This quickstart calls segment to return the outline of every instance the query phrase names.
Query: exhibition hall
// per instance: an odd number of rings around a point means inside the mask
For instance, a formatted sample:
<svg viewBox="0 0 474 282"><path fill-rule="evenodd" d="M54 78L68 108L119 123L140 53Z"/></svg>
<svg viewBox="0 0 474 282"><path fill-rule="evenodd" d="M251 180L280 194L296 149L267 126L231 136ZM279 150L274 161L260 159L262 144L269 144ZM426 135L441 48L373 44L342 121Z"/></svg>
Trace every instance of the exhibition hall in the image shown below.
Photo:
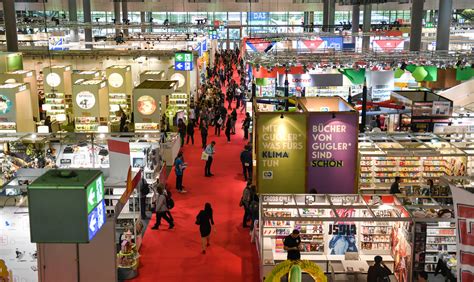
<svg viewBox="0 0 474 282"><path fill-rule="evenodd" d="M416 282L474 282L473 232L474 204L474 10L473 0L204 0L158 1L48 0L24 1L5 0L1 1L0 40L0 282L228 281L297 282L381 281Z"/></svg>

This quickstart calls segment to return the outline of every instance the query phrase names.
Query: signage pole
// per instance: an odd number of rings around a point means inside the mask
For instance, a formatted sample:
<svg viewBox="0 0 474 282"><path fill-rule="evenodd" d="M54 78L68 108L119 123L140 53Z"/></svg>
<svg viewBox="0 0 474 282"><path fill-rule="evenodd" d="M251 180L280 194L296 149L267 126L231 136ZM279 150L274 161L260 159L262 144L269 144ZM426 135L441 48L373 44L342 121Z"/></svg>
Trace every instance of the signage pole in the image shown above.
<svg viewBox="0 0 474 282"><path fill-rule="evenodd" d="M77 270L77 282L80 282L81 281L80 274L80 262L79 249L79 245L80 244L76 243L76 254Z"/></svg>
<svg viewBox="0 0 474 282"><path fill-rule="evenodd" d="M363 133L365 132L366 123L367 107L367 86L365 80L364 83L362 94L362 115L361 119L360 132Z"/></svg>
<svg viewBox="0 0 474 282"><path fill-rule="evenodd" d="M284 84L285 90L284 94L286 99L285 100L285 111L288 111L289 109L289 104L288 100L289 94L289 87L288 74L288 70L286 70L285 73L285 80Z"/></svg>

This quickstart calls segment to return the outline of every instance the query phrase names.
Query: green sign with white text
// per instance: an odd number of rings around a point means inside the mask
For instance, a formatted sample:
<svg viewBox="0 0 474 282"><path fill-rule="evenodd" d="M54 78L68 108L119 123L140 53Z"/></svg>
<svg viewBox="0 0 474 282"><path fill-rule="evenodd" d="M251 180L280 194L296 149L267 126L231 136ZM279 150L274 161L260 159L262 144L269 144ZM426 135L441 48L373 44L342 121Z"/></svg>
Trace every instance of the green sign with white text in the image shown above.
<svg viewBox="0 0 474 282"><path fill-rule="evenodd" d="M176 53L175 54L175 62L193 62L193 55L192 53L178 52Z"/></svg>

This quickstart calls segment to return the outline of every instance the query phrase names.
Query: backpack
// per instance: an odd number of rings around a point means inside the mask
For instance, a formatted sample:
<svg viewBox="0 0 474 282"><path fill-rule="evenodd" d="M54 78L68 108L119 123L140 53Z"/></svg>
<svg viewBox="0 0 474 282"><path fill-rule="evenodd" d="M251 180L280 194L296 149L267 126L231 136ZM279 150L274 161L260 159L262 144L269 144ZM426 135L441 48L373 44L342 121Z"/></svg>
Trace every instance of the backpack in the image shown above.
<svg viewBox="0 0 474 282"><path fill-rule="evenodd" d="M172 195L170 191L167 188L166 190L166 205L168 209L169 210L173 209L173 208L175 205L173 198L172 200Z"/></svg>

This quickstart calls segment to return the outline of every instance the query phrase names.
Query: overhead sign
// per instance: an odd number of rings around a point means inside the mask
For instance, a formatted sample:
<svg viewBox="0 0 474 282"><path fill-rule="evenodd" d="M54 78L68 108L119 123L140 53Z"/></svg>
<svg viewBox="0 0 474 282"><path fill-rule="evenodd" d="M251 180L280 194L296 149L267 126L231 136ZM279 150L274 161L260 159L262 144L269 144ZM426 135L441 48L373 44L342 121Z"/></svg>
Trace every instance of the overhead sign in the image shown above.
<svg viewBox="0 0 474 282"><path fill-rule="evenodd" d="M208 33L209 37L211 40L215 40L219 38L218 35L217 30L209 30Z"/></svg>
<svg viewBox="0 0 474 282"><path fill-rule="evenodd" d="M336 74L288 74L288 81L290 87L316 87L343 86L343 78L342 74ZM279 74L279 85L284 87L285 78L285 74Z"/></svg>
<svg viewBox="0 0 474 282"><path fill-rule="evenodd" d="M175 54L175 70L182 71L189 71L193 70L193 54L191 53L182 52L178 52L176 53Z"/></svg>
<svg viewBox="0 0 474 282"><path fill-rule="evenodd" d="M270 13L268 12L251 12L249 13L250 21L265 21L269 20L270 16Z"/></svg>
<svg viewBox="0 0 474 282"><path fill-rule="evenodd" d="M102 200L88 215L88 237L90 242L93 239L104 224L106 220L105 200Z"/></svg>
<svg viewBox="0 0 474 282"><path fill-rule="evenodd" d="M342 50L343 44L343 37L339 37L321 37L321 41L322 39L324 42L324 48L328 49L341 50Z"/></svg>
<svg viewBox="0 0 474 282"><path fill-rule="evenodd" d="M381 52L403 51L404 47L404 40L402 39L384 39L382 40L373 40L373 47L374 51Z"/></svg>
<svg viewBox="0 0 474 282"><path fill-rule="evenodd" d="M94 207L104 199L104 182L102 174L101 176L94 181L86 188L87 198L88 213L90 213Z"/></svg>

